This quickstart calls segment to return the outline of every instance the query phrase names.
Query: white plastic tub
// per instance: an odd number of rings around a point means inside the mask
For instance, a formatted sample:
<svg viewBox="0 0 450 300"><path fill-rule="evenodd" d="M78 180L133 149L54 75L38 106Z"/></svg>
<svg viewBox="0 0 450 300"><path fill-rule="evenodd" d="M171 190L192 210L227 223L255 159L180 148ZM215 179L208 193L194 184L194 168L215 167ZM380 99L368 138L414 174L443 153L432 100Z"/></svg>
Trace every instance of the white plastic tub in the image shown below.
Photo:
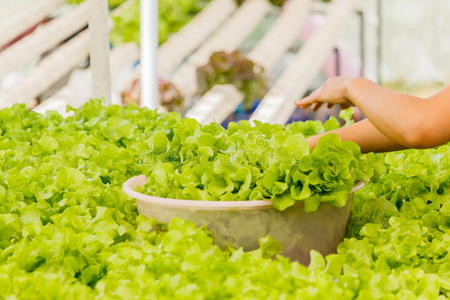
<svg viewBox="0 0 450 300"><path fill-rule="evenodd" d="M283 255L307 265L310 259L309 252L313 249L318 251L324 255L335 252L338 245L344 238L348 221L350 215L353 193L364 185L364 183L357 184L351 192L346 205L340 208L322 203L318 210L312 213L305 213L303 202L298 203L281 212L273 208L272 202L267 200L237 201L201 201L160 198L139 193L134 190L137 186L147 183L147 179L143 174L132 178L124 183L123 188L125 193L136 200L139 213L149 217L153 217L159 221L168 223L172 218L177 217L193 221L197 226L204 225L210 230L215 241L221 248L230 245L236 248L242 247L246 250L253 250L259 247L258 239L267 235L283 243Z"/></svg>

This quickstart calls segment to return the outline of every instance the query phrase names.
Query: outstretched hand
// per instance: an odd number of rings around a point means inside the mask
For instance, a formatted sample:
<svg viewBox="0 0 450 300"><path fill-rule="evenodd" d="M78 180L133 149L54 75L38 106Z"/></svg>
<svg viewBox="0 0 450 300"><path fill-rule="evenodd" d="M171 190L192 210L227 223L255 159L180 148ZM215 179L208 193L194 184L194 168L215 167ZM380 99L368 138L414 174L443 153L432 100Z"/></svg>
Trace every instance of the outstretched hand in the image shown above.
<svg viewBox="0 0 450 300"><path fill-rule="evenodd" d="M317 111L325 102L328 108L332 108L335 104L344 109L354 105L348 97L347 89L350 82L351 82L352 78L338 77L334 77L327 80L320 88L313 92L308 96L302 99L295 102L296 105L304 109L310 106L313 111Z"/></svg>

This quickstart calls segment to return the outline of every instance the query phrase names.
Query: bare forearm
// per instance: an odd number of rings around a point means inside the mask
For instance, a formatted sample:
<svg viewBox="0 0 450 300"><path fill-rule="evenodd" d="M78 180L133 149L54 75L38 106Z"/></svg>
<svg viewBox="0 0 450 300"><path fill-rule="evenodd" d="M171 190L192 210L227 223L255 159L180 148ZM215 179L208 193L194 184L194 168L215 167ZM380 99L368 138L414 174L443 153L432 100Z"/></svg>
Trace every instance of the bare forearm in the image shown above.
<svg viewBox="0 0 450 300"><path fill-rule="evenodd" d="M424 125L424 113L427 109L428 103L419 98L399 93L385 89L366 79L361 78L350 81L347 90L347 96L349 100L361 110L375 127L383 134L398 144L408 147L415 147L418 139L417 129Z"/></svg>
<svg viewBox="0 0 450 300"><path fill-rule="evenodd" d="M344 141L353 141L359 145L363 153L372 152L383 152L401 150L406 148L395 142L380 132L370 121L366 119L350 126L327 132L308 138L308 141L311 147L315 147L319 138L324 135L331 133L335 133Z"/></svg>
<svg viewBox="0 0 450 300"><path fill-rule="evenodd" d="M368 80L361 78L354 78L335 77L327 80L320 88L301 100L297 101L297 105L304 109L311 106L313 111L319 109L321 105L325 103L330 107L337 104L343 108L355 105L365 114L370 123L364 123L353 128L342 129L339 134L356 142L365 150L378 145L385 145L386 149L380 148L378 150L387 151L392 150L389 143L392 143L395 148L399 145L409 148L428 148L438 146L450 141L450 85L426 100L388 90L383 88ZM383 143L374 144L376 137L384 139ZM354 128L362 130L363 134L359 134ZM368 132L372 135L367 136Z"/></svg>

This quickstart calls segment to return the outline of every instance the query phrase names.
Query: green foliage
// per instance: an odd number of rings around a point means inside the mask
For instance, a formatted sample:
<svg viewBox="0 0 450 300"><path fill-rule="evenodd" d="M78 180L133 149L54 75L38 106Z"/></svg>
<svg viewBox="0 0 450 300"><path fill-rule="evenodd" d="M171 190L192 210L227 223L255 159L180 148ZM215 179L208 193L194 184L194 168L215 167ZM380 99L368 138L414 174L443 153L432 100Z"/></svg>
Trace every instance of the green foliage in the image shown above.
<svg viewBox="0 0 450 300"><path fill-rule="evenodd" d="M111 8L115 8L119 6L125 2L125 0L108 0L109 7ZM68 0L66 1L70 4L79 4L87 0Z"/></svg>
<svg viewBox="0 0 450 300"><path fill-rule="evenodd" d="M435 149L421 150L409 150L384 154L382 156L388 169L377 183L368 184L365 189L357 193L354 205L352 221L353 220L352 228L356 233L363 224L370 222L383 224L387 226L387 221L391 216L404 215L410 218L419 219L430 214L440 213L441 209L445 210L450 199L449 191L450 183L450 144Z"/></svg>
<svg viewBox="0 0 450 300"><path fill-rule="evenodd" d="M422 279L402 292L403 297L414 297L413 291L423 291L424 285L432 286L436 289L440 287L440 293L448 296L450 288L450 259L449 255L450 243L450 145L445 145L435 149L421 150L409 150L385 154L383 156L387 169L377 183L370 183L362 190L356 193L348 232L348 236L354 236L340 245L339 252L356 265L347 272L367 272L373 276L391 276L401 274L418 274ZM399 288L397 277L386 286ZM425 298L430 299L437 296L424 294ZM382 289L381 283L377 289Z"/></svg>
<svg viewBox="0 0 450 300"><path fill-rule="evenodd" d="M356 195L348 239L341 243L337 253L323 257L313 250L311 254L311 263L308 268L279 256L280 245L268 236L260 240L260 249L250 252L230 248L222 250L216 246L206 228L197 228L187 220L175 219L168 225L138 215L135 202L122 193L121 184L130 177L155 169L151 153L161 156L169 152L176 138L186 136L180 143L189 143L192 136L204 145L199 153L212 153L206 144L217 142L218 127L211 125L206 133L194 120L181 120L178 114L162 114L134 107L102 106L99 101L91 101L71 117L64 119L54 111L43 115L26 111L24 104L0 110L0 299L9 299L300 299L447 299L450 287L449 236L450 200L450 145L428 150L412 150L382 155L385 163L375 167L381 175L378 182L370 184ZM258 130L270 136L299 133L309 136L325 129L319 121L294 123L285 127L259 124ZM237 134L250 134L244 124L230 128ZM302 139L298 137L290 144L281 144L288 149ZM167 170L167 162L159 167L163 175ZM273 144L283 142L275 137ZM307 151L299 146L298 153ZM176 127L181 121L185 126Z"/></svg>
<svg viewBox="0 0 450 300"><path fill-rule="evenodd" d="M352 119L353 115L355 111L353 107L349 107L351 108L341 110L339 113L339 117L345 121L346 122L345 125L346 126L353 124L354 122Z"/></svg>
<svg viewBox="0 0 450 300"><path fill-rule="evenodd" d="M249 122L243 121L239 124L230 123L227 130L216 123L201 127L194 119L181 119L164 131L158 131L146 141L148 154L152 160L146 173L149 180L141 189L142 192L160 197L195 200L254 200L271 199L277 209L283 210L292 205L297 201L305 201L307 211L316 211L321 202L340 207L345 206L350 190L357 181L368 181L375 175L373 165L377 164L375 156L362 156L357 145L353 143L340 141L337 135L326 135L320 139L315 149L311 151L304 135L307 128L293 125L286 127L257 122L252 127Z"/></svg>
<svg viewBox="0 0 450 300"><path fill-rule="evenodd" d="M260 99L265 95L268 90L268 81L265 75L264 69L253 62L236 50L232 53L228 53L221 51L213 53L210 58L208 63L202 66L197 69L197 75L198 91L201 95L211 89L214 85L221 84L233 84L237 89L241 91L244 96L243 102L246 109L252 108L255 100Z"/></svg>
<svg viewBox="0 0 450 300"><path fill-rule="evenodd" d="M170 34L177 32L199 12L211 0L159 0L159 43L162 44L170 37ZM129 6L118 16L113 17L114 22L114 26L111 32L110 37L113 44L119 44L129 42L139 43L140 39L140 16L139 1L136 0Z"/></svg>
<svg viewBox="0 0 450 300"><path fill-rule="evenodd" d="M166 109L170 112L183 112L185 109L186 102L180 91L176 88L174 84L169 81L159 79L159 91L160 105ZM127 105L132 104L140 105L141 92L140 79L135 79L130 85L128 89L123 92L122 93L123 104Z"/></svg>
<svg viewBox="0 0 450 300"><path fill-rule="evenodd" d="M176 112L181 113L185 111L186 107L186 103L185 99L179 90L172 82L159 79L159 88L160 104L170 112Z"/></svg>
<svg viewBox="0 0 450 300"><path fill-rule="evenodd" d="M279 6L279 7L283 6L286 1L287 0L269 0L272 5ZM236 1L238 5L242 5L246 0L236 0Z"/></svg>

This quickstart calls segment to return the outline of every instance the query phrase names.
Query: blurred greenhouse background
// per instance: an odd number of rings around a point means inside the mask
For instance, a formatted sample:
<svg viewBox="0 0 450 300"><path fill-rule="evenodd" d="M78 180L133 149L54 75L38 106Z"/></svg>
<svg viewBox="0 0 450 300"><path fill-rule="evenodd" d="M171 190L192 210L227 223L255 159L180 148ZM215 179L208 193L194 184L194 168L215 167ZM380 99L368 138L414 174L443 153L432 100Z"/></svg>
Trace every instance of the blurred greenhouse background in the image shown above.
<svg viewBox="0 0 450 300"><path fill-rule="evenodd" d="M450 1L446 0L397 0L385 1L381 0L382 29L381 34L381 80L383 84L393 88L427 94L450 80ZM366 76L372 79L377 79L377 4L378 0L361 0L360 4L365 14L367 55L366 60ZM358 21L355 16L344 32L341 47L352 54L352 57L358 58Z"/></svg>

